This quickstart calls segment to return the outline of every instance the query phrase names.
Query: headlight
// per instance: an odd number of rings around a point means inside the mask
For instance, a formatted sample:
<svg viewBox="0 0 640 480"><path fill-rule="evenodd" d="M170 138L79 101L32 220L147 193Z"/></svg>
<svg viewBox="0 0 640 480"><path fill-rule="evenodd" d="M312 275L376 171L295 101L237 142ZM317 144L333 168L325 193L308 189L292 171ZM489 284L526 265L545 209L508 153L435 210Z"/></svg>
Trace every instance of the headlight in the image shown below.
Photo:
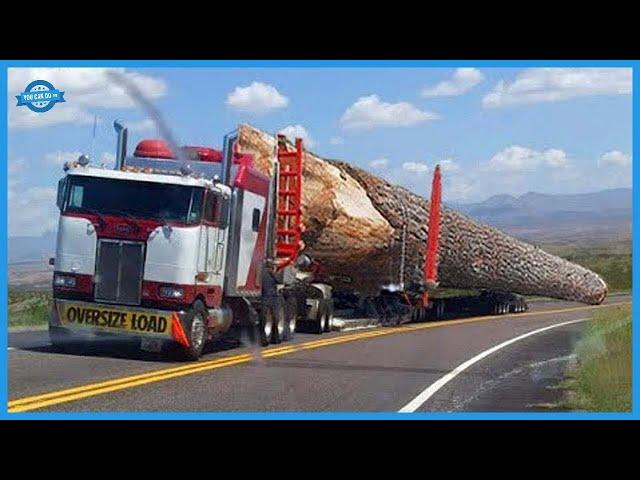
<svg viewBox="0 0 640 480"><path fill-rule="evenodd" d="M159 289L159 294L161 297L178 299L184 297L184 292L183 288L170 286L161 286Z"/></svg>
<svg viewBox="0 0 640 480"><path fill-rule="evenodd" d="M76 288L76 277L68 275L54 274L54 286L68 288Z"/></svg>

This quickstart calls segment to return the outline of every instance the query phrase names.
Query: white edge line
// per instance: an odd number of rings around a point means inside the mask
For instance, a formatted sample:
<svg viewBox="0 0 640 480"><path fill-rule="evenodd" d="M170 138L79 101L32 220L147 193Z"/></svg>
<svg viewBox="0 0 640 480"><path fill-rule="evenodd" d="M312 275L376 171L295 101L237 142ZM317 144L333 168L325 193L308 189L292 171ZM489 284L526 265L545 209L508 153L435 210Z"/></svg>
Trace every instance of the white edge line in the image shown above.
<svg viewBox="0 0 640 480"><path fill-rule="evenodd" d="M412 400L399 410L400 413L410 413L414 412L419 408L431 397L444 386L462 372L481 360L495 352L507 346L533 335L552 329L575 323L586 321L588 317L560 323L534 330L506 341L484 351L461 364L453 370L442 377L428 387Z"/></svg>

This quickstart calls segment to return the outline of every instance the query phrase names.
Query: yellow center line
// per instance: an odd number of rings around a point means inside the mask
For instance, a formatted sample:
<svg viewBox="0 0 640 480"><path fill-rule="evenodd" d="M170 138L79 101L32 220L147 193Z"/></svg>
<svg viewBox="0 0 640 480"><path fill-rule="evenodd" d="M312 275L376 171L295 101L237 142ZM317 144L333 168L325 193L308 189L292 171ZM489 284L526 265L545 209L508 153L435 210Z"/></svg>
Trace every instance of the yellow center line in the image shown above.
<svg viewBox="0 0 640 480"><path fill-rule="evenodd" d="M219 358L214 360L197 362L192 364L149 372L61 390L17 399L8 403L9 413L23 412L121 390L215 369L247 363L255 359L251 353ZM509 318L517 318L565 313L632 304L630 302L621 302L613 304L576 307L535 312L528 312L509 315L501 315L474 317L464 319L414 325L406 325L343 335L335 337L262 350L261 357L268 358L328 346L391 334L404 333L420 330Z"/></svg>
<svg viewBox="0 0 640 480"><path fill-rule="evenodd" d="M154 371L136 375L118 378L102 382L84 385L72 388L18 399L8 402L9 408L20 406L38 401L55 399L76 394L91 393L95 390L117 386L124 384L127 385L131 382L148 379L153 379L160 375L177 374L188 372L196 368L210 367L214 367L219 364L226 363L230 361L243 359L252 360L251 354L242 354L203 362L199 362L184 366Z"/></svg>
<svg viewBox="0 0 640 480"><path fill-rule="evenodd" d="M49 400L34 401L25 405L16 406L9 408L9 413L17 413L42 408L53 405L72 401L107 393L140 386L147 384L201 372L249 362L253 359L250 355L245 358L240 358L211 365L201 366L190 370L158 375L153 377L145 378L123 384L117 384L100 388L94 389L90 391L67 395L65 397L53 398Z"/></svg>

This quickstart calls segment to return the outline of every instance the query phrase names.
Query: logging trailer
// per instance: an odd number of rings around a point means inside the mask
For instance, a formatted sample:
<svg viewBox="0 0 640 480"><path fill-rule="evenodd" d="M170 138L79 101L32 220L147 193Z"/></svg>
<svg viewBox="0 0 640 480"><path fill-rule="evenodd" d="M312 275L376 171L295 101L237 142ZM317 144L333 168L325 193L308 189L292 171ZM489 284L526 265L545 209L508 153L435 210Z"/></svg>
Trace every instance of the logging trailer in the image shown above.
<svg viewBox="0 0 640 480"><path fill-rule="evenodd" d="M52 345L65 350L99 338L130 338L146 350L175 351L188 361L199 358L206 343L232 331L248 329L252 338L264 346L290 340L299 329L320 333L331 331L334 307L333 287L323 276L321 266L302 251L302 225L301 221L303 141L297 138L292 149L284 135L277 135L269 177L255 168L253 155L239 151L236 131L225 136L222 151L202 146L175 147L162 140L140 140L131 156L127 151L128 129L119 121L113 123L118 135L115 169L93 166L86 155L64 165L65 175L58 183L57 205L60 211L53 280L53 300L49 328ZM378 317L394 316L395 323L443 318L448 314L463 314L471 308L463 301L429 299L429 294L437 285L437 258L440 205L440 172L437 168L433 183L424 283L405 287L401 292L383 291L370 305ZM501 313L527 308L523 300L489 293L472 305L475 313ZM346 296L339 291L336 298L343 301Z"/></svg>

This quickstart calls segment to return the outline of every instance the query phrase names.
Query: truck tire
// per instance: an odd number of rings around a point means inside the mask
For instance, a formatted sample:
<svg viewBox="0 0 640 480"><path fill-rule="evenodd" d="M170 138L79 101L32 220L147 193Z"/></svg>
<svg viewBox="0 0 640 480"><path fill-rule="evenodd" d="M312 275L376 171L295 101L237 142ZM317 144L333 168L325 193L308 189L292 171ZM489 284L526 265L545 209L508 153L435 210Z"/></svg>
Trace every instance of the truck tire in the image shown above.
<svg viewBox="0 0 640 480"><path fill-rule="evenodd" d="M314 319L311 320L311 329L312 333L319 334L323 333L324 327L324 323L327 307L326 303L323 299L319 299L317 313Z"/></svg>
<svg viewBox="0 0 640 480"><path fill-rule="evenodd" d="M275 324L273 304L271 303L265 302L260 310L259 319L259 341L261 346L267 346L271 341Z"/></svg>
<svg viewBox="0 0 640 480"><path fill-rule="evenodd" d="M322 323L324 332L330 332L332 328L333 322L333 314L334 310L333 301L330 299L326 299L322 301L326 304L325 305L324 317Z"/></svg>
<svg viewBox="0 0 640 480"><path fill-rule="evenodd" d="M277 297L274 303L273 308L274 320L273 331L271 339L271 343L278 344L285 340L286 317L285 306L282 297Z"/></svg>
<svg viewBox="0 0 640 480"><path fill-rule="evenodd" d="M285 300L285 319L284 336L283 341L287 341L292 340L294 336L296 331L297 323L297 302L294 297L290 297Z"/></svg>
<svg viewBox="0 0 640 480"><path fill-rule="evenodd" d="M203 351L207 336L207 328L206 323L207 315L207 311L202 301L196 300L186 314L185 319L183 324L185 333L189 342L189 347L183 347L182 352L185 360L193 361L199 359Z"/></svg>

